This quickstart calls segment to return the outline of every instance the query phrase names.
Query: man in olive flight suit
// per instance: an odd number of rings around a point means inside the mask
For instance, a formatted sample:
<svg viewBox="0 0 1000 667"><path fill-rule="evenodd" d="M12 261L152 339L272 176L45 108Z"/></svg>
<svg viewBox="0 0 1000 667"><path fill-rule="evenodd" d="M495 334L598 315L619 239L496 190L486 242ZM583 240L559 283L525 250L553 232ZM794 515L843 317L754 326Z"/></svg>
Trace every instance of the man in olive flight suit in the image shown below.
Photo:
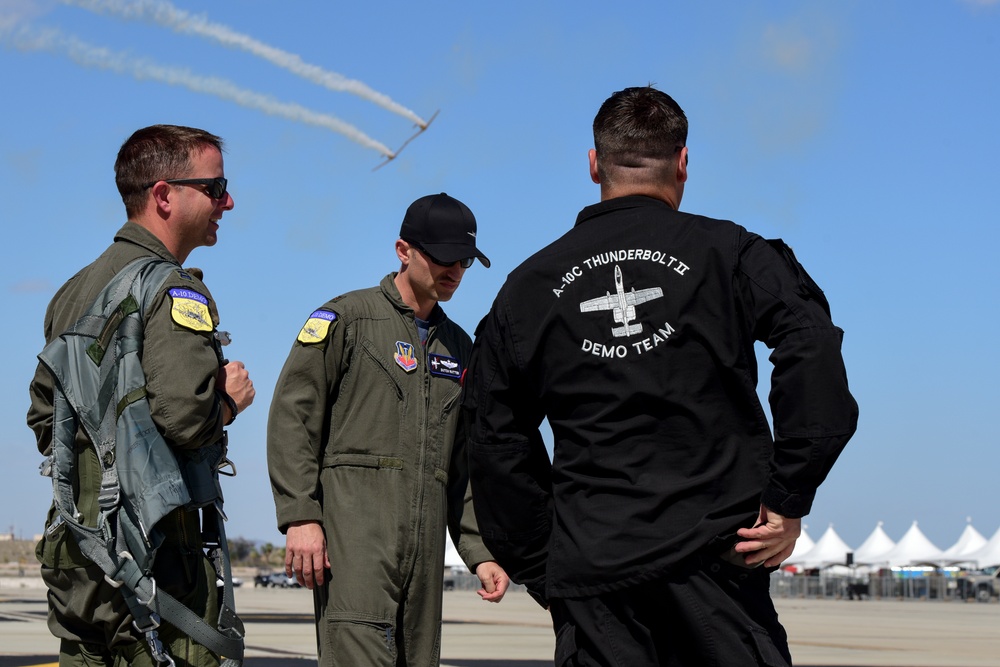
<svg viewBox="0 0 1000 667"><path fill-rule="evenodd" d="M401 269L383 278L379 286L338 296L310 315L294 343L275 390L268 423L268 462L280 531L286 533L286 571L315 592L320 666L404 665L437 666L439 658L445 532L448 528L465 563L481 578L483 599L499 603L510 581L480 541L469 494L465 445L458 427L461 378L472 345L469 336L445 315L438 302L449 300L476 257L488 268L490 262L476 247L476 221L470 209L443 193L420 198L407 209L395 248Z"/></svg>
<svg viewBox="0 0 1000 667"><path fill-rule="evenodd" d="M253 402L255 391L242 362L234 361L222 366L213 335L219 321L217 307L198 270L180 267L195 247L216 245L220 218L235 205L225 186L221 139L203 130L162 124L138 130L121 146L115 166L116 182L129 219L115 236L113 244L96 260L64 284L49 304L43 324L47 343L71 327L118 272L135 259L152 256L177 265L144 314L143 364L152 418L169 446L181 449L196 449L217 443L223 436L223 428ZM106 581L102 570L83 555L68 529L54 525L54 507L47 520L47 537L40 542L36 551L49 593L49 628L60 641L60 665L128 664L154 666L148 646L135 631L124 596ZM218 617L216 575L203 550L198 510L176 509L155 525L166 536L152 570L157 584L214 626ZM81 429L76 437L77 504L86 525L96 526L102 473L95 449ZM31 403L27 422L36 434L39 451L48 456L52 440L53 382L50 373L40 364L30 386ZM217 666L219 658L168 624L161 627L159 635L177 665Z"/></svg>

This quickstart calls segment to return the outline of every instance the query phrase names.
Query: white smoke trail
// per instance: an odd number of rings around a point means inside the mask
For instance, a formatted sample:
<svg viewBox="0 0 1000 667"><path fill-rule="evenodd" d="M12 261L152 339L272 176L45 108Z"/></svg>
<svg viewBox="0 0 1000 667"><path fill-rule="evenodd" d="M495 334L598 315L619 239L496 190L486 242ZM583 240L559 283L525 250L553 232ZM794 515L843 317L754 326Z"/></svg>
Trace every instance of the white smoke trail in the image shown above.
<svg viewBox="0 0 1000 667"><path fill-rule="evenodd" d="M397 103L386 95L372 89L362 82L305 62L297 55L266 44L221 24L210 22L204 15L195 15L174 6L165 0L61 0L64 4L77 6L96 13L108 13L130 20L147 20L179 32L193 34L214 40L228 47L242 49L310 81L334 91L351 93L412 121L421 128L426 128L427 122L410 110Z"/></svg>
<svg viewBox="0 0 1000 667"><path fill-rule="evenodd" d="M272 115L328 129L343 135L363 146L377 151L388 158L394 157L394 153L385 145L371 138L354 126L328 114L316 112L294 103L282 102L266 95L241 88L222 78L200 76L184 69L159 65L147 60L132 58L128 55L88 44L71 35L65 35L55 28L37 29L24 26L12 32L7 40L16 48L23 51L45 51L65 54L80 65L108 70L121 74L129 74L139 80L152 80L185 87L193 91L212 95Z"/></svg>

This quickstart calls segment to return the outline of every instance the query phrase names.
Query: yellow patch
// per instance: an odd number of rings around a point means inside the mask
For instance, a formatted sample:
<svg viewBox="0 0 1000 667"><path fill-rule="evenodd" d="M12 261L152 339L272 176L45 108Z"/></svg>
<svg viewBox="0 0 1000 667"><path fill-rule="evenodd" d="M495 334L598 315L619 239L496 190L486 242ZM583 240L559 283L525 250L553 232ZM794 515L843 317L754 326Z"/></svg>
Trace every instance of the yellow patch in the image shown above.
<svg viewBox="0 0 1000 667"><path fill-rule="evenodd" d="M211 332L214 327L208 305L208 299L201 294L192 290L179 288L172 288L168 293L172 300L171 315L174 322L183 327L196 331Z"/></svg>
<svg viewBox="0 0 1000 667"><path fill-rule="evenodd" d="M335 312L324 310L317 310L312 313L302 328L297 337L298 341L304 344L313 344L323 342L329 333L332 323L336 320L337 316Z"/></svg>

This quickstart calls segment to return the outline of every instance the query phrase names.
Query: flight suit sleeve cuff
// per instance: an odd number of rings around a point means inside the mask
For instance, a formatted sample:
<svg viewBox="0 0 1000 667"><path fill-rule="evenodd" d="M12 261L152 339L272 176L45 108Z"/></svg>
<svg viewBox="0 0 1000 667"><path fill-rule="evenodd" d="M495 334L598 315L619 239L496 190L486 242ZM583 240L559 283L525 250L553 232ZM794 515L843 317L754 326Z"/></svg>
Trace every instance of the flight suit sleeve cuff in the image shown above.
<svg viewBox="0 0 1000 667"><path fill-rule="evenodd" d="M285 508L280 509L277 513L277 521L279 530L282 534L286 534L289 525L295 522L306 521L313 521L322 523L323 518L322 509L318 504L310 503L296 503Z"/></svg>
<svg viewBox="0 0 1000 667"><path fill-rule="evenodd" d="M496 560L485 546L481 542L468 546L463 544L460 550L460 555L469 568L471 572L475 572L476 566L484 562Z"/></svg>

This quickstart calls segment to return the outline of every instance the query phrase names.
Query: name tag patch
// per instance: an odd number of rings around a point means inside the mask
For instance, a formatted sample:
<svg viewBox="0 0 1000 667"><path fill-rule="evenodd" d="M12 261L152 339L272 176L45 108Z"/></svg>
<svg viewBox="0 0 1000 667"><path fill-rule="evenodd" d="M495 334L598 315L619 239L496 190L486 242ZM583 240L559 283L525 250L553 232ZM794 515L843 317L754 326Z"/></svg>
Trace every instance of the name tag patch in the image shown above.
<svg viewBox="0 0 1000 667"><path fill-rule="evenodd" d="M332 323L337 319L336 313L326 310L316 310L309 317L297 336L297 340L304 344L313 344L321 342L327 337Z"/></svg>
<svg viewBox="0 0 1000 667"><path fill-rule="evenodd" d="M444 377L456 380L460 380L463 371L461 363L458 359L438 354L429 354L428 361L431 375L440 377Z"/></svg>
<svg viewBox="0 0 1000 667"><path fill-rule="evenodd" d="M178 288L171 288L168 293L172 300L171 315L174 322L183 327L196 331L208 332L213 330L213 324L208 305L208 299L203 295L193 290Z"/></svg>

